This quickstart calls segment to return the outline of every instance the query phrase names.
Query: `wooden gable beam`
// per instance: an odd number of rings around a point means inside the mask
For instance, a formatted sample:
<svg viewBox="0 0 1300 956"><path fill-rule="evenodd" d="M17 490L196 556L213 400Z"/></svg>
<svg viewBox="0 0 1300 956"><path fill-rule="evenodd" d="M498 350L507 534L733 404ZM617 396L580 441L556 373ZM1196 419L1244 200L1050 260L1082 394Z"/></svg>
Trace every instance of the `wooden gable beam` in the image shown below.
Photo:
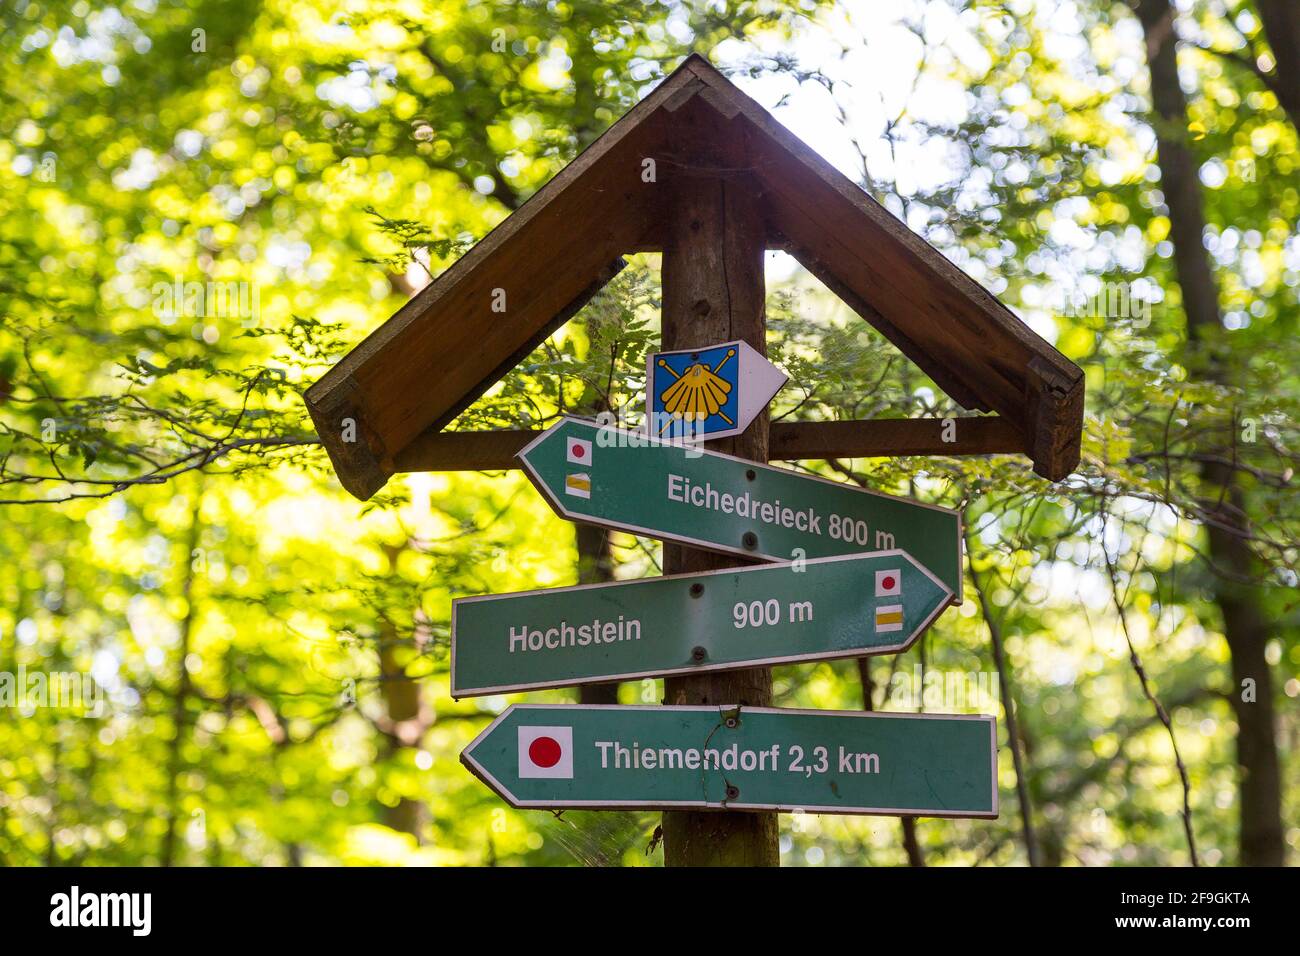
<svg viewBox="0 0 1300 956"><path fill-rule="evenodd" d="M642 181L643 159L664 153L665 128L672 117L659 109L684 87L701 85L687 71L663 83L517 210L355 348L305 393L306 405L344 486L363 500L373 494L394 471L393 458L416 436L443 426L465 408L556 325L575 312L612 273L612 264L645 234L659 196Z"/></svg>
<svg viewBox="0 0 1300 956"><path fill-rule="evenodd" d="M1030 364L1030 376L1026 386L1028 454L1033 461L1035 472L1052 481L1060 481L1072 472L1080 460L1085 391L1083 378L1075 379L1059 374L1055 368L1036 358Z"/></svg>
<svg viewBox="0 0 1300 956"><path fill-rule="evenodd" d="M769 427L769 461L784 461L919 456L961 456L1024 453L1028 450L1020 426L997 416L957 418L952 441L945 440L945 420L936 418L809 422L774 422ZM395 463L398 472L455 471L495 471L519 469L518 452L541 432L524 429L477 432L432 432L419 436L397 456Z"/></svg>
<svg viewBox="0 0 1300 956"><path fill-rule="evenodd" d="M1037 335L996 298L918 236L736 88L702 58L692 56L685 65L711 90L708 104L724 103L718 118L736 117L746 130L746 150L769 212L769 233L783 236L787 248L819 279L873 325L960 404L968 408L996 411L1021 428L1039 474L1065 476L1077 463L1077 440L1082 421L1083 371Z"/></svg>

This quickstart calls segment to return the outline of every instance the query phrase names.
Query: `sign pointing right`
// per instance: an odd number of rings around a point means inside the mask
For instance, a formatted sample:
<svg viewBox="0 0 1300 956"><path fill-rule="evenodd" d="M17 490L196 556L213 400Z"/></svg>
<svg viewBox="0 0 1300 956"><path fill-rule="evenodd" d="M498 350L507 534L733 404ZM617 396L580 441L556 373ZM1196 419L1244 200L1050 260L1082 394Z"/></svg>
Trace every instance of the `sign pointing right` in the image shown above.
<svg viewBox="0 0 1300 956"><path fill-rule="evenodd" d="M453 603L451 696L460 697L677 674L902 652L949 603L951 591L903 551L896 550L619 582L456 599Z"/></svg>
<svg viewBox="0 0 1300 956"><path fill-rule="evenodd" d="M788 376L745 341L738 340L702 348L650 353L647 357L647 426L655 436L708 438L715 439L742 433L788 380Z"/></svg>

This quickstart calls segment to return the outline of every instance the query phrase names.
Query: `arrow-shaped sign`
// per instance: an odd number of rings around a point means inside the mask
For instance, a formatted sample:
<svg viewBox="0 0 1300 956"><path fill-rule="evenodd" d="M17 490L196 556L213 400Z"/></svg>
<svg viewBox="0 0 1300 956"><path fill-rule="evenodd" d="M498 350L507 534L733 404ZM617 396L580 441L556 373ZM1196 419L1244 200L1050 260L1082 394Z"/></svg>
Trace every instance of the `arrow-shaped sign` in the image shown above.
<svg viewBox="0 0 1300 956"><path fill-rule="evenodd" d="M712 550L782 561L902 548L948 587L956 604L961 600L961 526L957 511L864 490L840 483L701 449L696 445L664 442L647 435L566 416L518 453L530 478L562 517Z"/></svg>
<svg viewBox="0 0 1300 956"><path fill-rule="evenodd" d="M720 438L742 433L788 380L788 376L746 342L738 340L702 348L653 353L647 355L647 427L652 435L673 438Z"/></svg>
<svg viewBox="0 0 1300 956"><path fill-rule="evenodd" d="M451 696L459 697L716 670L905 651L949 602L952 592L903 551L891 551L619 582L456 599L452 606Z"/></svg>
<svg viewBox="0 0 1300 956"><path fill-rule="evenodd" d="M994 717L706 706L514 705L487 727L461 755L462 763L512 806L524 808L712 808L959 817L998 816L996 725Z"/></svg>

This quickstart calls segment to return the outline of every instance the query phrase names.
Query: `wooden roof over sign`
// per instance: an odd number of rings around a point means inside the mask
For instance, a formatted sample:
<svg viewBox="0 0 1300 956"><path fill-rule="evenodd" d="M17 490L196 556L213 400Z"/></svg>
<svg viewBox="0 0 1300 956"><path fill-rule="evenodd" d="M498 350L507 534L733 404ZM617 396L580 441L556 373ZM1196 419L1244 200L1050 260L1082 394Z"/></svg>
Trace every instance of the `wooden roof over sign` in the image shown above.
<svg viewBox="0 0 1300 956"><path fill-rule="evenodd" d="M307 406L344 487L360 499L370 498L396 471L441 469L434 450L449 450L461 468L492 467L528 433L447 434L441 430L577 311L622 268L625 253L656 249L675 175L744 175L761 194L768 247L785 249L887 338L965 409L998 412L998 418L971 419L977 440L956 450L936 443L902 421L879 421L880 432L851 427L873 423L786 423L772 426L772 456L786 459L881 454L1024 452L1039 474L1056 481L1066 476L1078 463L1083 407L1083 373L989 293L777 122L701 57L693 55L528 201L371 334L306 392ZM713 170L679 165L683 111L706 114L707 122L689 124L716 143L691 143L690 155L728 157ZM656 159L655 182L642 180L643 160ZM344 441L347 419L355 423L355 441ZM845 444L853 435L869 437L856 449ZM492 309L503 289L506 311ZM884 446L886 432L897 436L897 446Z"/></svg>

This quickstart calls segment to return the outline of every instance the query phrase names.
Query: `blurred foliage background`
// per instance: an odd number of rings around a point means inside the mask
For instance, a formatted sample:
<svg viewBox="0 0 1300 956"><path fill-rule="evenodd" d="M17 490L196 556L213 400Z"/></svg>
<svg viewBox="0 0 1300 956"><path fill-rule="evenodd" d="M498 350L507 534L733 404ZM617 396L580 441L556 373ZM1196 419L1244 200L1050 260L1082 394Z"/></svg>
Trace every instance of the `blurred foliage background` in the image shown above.
<svg viewBox="0 0 1300 956"><path fill-rule="evenodd" d="M910 0L900 3L658 0L132 0L122 3L2 0L0 78L0 673L65 672L91 679L103 698L95 713L0 696L0 863L159 865L333 864L658 865L657 814L510 811L457 763L460 750L508 700L449 700L446 668L451 597L659 573L655 542L582 531L556 518L519 474L403 475L364 505L338 488L299 394L343 353L556 173L691 51L701 52L1088 371L1084 459L1075 477L1049 486L1017 458L803 462L814 473L964 509L968 522L968 597L905 656L779 669L778 706L996 712L1001 736L1002 818L991 822L782 816L781 855L786 865L1283 863L1300 851L1296 697L1300 696L1296 460L1298 387L1300 12L1290 0ZM962 414L943 393L788 258L770 256L769 354L792 375L772 414L810 419ZM457 422L456 428L543 427L561 413L638 408L646 351L658 345L658 259L641 255L611 286ZM623 703L659 701L663 685L650 680L616 689ZM577 692L552 691L528 699L574 701Z"/></svg>

